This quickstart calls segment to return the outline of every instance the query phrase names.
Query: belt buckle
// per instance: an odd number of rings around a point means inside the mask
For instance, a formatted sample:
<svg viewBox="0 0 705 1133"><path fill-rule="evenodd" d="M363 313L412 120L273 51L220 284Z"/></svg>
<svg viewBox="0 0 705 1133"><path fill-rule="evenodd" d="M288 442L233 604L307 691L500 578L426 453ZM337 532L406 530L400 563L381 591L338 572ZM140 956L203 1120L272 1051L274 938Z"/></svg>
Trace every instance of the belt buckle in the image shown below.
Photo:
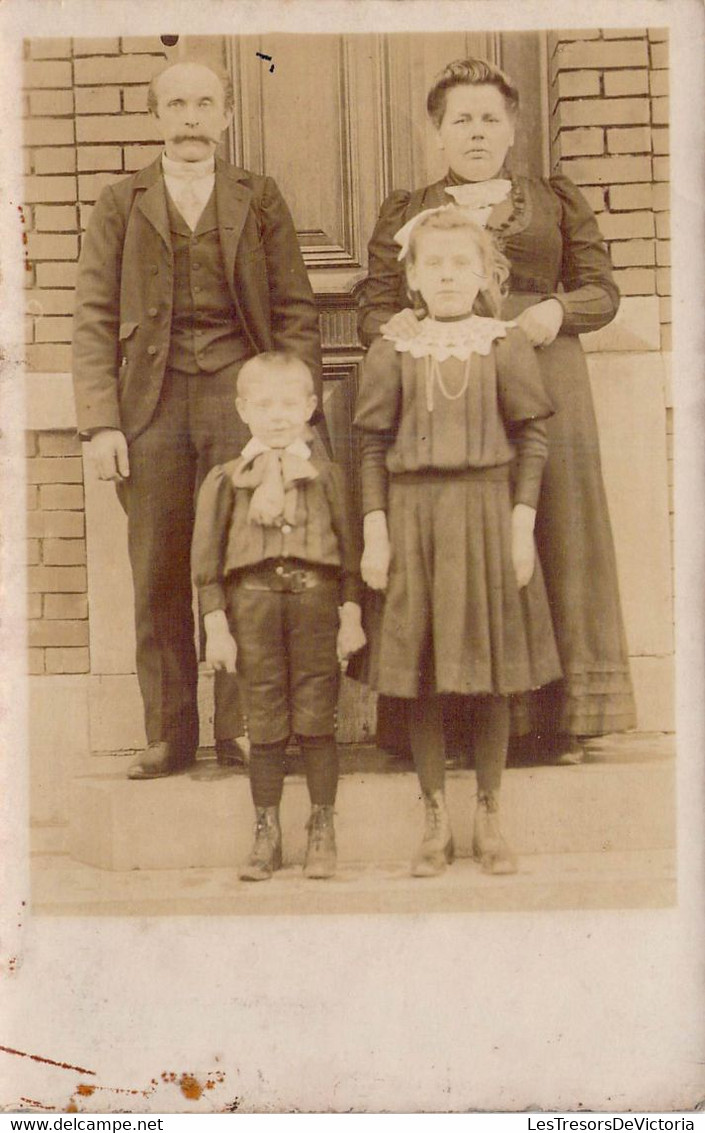
<svg viewBox="0 0 705 1133"><path fill-rule="evenodd" d="M306 588L306 581L307 571L301 568L297 568L287 569L285 564L281 563L275 568L274 575L274 589L285 592L299 593Z"/></svg>
<svg viewBox="0 0 705 1133"><path fill-rule="evenodd" d="M292 593L299 593L306 589L307 579L307 571L300 568L296 568L290 572L288 576L290 579L290 589Z"/></svg>

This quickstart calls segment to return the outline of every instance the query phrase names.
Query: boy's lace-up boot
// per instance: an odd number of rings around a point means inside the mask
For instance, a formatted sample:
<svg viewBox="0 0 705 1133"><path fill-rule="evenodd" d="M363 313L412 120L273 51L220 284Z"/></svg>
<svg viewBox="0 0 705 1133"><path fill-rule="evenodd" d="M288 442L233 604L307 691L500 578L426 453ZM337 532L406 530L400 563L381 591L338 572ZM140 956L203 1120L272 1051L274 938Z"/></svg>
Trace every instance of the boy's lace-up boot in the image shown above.
<svg viewBox="0 0 705 1133"><path fill-rule="evenodd" d="M334 825L334 809L332 805L314 804L307 824L308 842L303 870L305 877L313 879L324 879L333 877L336 871L337 859Z"/></svg>
<svg viewBox="0 0 705 1133"><path fill-rule="evenodd" d="M489 791L478 793L473 835L472 850L474 859L479 862L484 872L497 875L516 873L518 868L516 855L501 833L499 821L499 801L497 792Z"/></svg>
<svg viewBox="0 0 705 1133"><path fill-rule="evenodd" d="M249 858L238 874L241 880L260 881L270 879L274 871L279 870L282 865L282 841L278 807L256 807L255 839Z"/></svg>
<svg viewBox="0 0 705 1133"><path fill-rule="evenodd" d="M441 874L454 859L454 846L451 828L443 790L424 794L425 814L425 827L423 839L419 850L412 863L411 871L413 877L432 877Z"/></svg>

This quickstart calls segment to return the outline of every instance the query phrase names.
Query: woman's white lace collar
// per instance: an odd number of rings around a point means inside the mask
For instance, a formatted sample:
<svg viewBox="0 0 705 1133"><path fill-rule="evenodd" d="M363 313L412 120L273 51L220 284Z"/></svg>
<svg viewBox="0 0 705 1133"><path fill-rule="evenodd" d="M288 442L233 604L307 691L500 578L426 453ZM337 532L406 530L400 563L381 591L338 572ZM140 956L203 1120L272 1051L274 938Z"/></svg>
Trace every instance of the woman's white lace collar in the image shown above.
<svg viewBox="0 0 705 1133"><path fill-rule="evenodd" d="M509 196L512 186L511 180L503 179L494 179L484 182L474 182L446 186L446 193L453 197L456 203L468 212L479 225L484 228L487 223L495 205L499 204Z"/></svg>
<svg viewBox="0 0 705 1133"><path fill-rule="evenodd" d="M453 357L459 360L466 360L473 354L488 355L495 340L506 337L506 328L515 324L492 318L472 315L465 319L454 322L441 322L428 317L420 322L418 332L413 336L390 333L382 326L383 337L394 344L396 351L409 353L413 358L432 357L441 362Z"/></svg>

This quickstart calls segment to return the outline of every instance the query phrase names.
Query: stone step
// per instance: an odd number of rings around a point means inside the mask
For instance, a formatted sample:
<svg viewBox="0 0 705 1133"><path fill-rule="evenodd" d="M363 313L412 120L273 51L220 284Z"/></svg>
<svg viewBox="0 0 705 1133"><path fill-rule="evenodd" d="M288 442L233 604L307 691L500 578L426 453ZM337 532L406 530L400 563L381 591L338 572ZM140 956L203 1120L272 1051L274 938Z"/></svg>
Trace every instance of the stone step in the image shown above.
<svg viewBox="0 0 705 1133"><path fill-rule="evenodd" d="M247 776L219 768L213 760L201 760L188 772L162 780L135 782L125 779L122 760L101 760L104 771L76 778L72 784L67 850L73 860L111 871L230 867L246 858L252 837L252 807ZM674 760L666 758L637 763L588 763L575 767L516 768L506 771L502 793L503 825L520 856L665 850L675 845ZM415 849L422 828L423 809L416 777L413 773L354 772L340 777L336 824L340 863L406 862ZM291 774L286 782L282 812L285 865L298 865L303 860L309 807L305 778ZM469 856L476 784L473 772L455 771L448 774L447 796L459 856Z"/></svg>
<svg viewBox="0 0 705 1133"><path fill-rule="evenodd" d="M469 859L459 859L438 879L411 879L408 860L376 864L342 862L334 880L306 881L298 867L288 866L267 882L255 884L239 881L235 867L213 869L106 871L71 861L66 854L34 854L32 860L33 913L63 916L204 916L401 914L504 912L564 910L663 908L676 903L675 856L674 850L636 850L525 856L520 859L517 875L489 878Z"/></svg>

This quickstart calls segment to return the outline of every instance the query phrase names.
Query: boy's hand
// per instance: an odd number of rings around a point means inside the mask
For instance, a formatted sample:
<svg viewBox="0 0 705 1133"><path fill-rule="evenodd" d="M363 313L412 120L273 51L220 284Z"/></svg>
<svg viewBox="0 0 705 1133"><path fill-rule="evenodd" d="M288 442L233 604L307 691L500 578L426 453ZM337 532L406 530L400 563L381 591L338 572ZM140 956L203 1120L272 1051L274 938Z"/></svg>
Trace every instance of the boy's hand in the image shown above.
<svg viewBox="0 0 705 1133"><path fill-rule="evenodd" d="M405 308L394 315L380 328L383 333L388 332L393 336L413 338L417 336L420 330L419 322L422 315L422 311L417 315L413 309L409 308Z"/></svg>
<svg viewBox="0 0 705 1133"><path fill-rule="evenodd" d="M361 649L366 643L366 637L361 622L361 607L356 603L346 601L340 609L340 626L337 637L337 652L338 660L342 664L354 653Z"/></svg>
<svg viewBox="0 0 705 1133"><path fill-rule="evenodd" d="M533 575L535 567L535 548L533 532L536 512L533 508L523 504L516 504L513 510L512 517L512 559L518 587L523 588L528 585Z"/></svg>
<svg viewBox="0 0 705 1133"><path fill-rule="evenodd" d="M386 516L383 511L378 510L367 514L364 518L364 549L361 561L361 573L363 580L372 590L383 590L387 587L391 553Z"/></svg>
<svg viewBox="0 0 705 1133"><path fill-rule="evenodd" d="M204 625L206 636L206 662L215 670L224 670L231 673L236 673L237 646L229 630L224 610L214 610L204 616Z"/></svg>

